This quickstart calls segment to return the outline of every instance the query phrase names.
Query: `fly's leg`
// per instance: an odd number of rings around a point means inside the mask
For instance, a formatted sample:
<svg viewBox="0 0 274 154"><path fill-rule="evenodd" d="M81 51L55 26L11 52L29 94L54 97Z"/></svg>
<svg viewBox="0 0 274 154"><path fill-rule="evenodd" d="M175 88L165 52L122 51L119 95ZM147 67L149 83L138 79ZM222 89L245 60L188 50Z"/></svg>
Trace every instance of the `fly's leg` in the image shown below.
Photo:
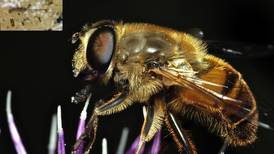
<svg viewBox="0 0 274 154"><path fill-rule="evenodd" d="M95 142L97 129L98 123L98 117L97 115L93 113L93 114L90 119L84 131L81 135L77 140L73 147L73 149L72 153L75 154L77 153L77 150L84 141L84 140L88 138L92 141L89 142L90 149L91 149L94 142Z"/></svg>
<svg viewBox="0 0 274 154"><path fill-rule="evenodd" d="M81 143L87 138L89 138L89 142L90 141L86 147L85 152L86 153L88 153L91 149L94 142L96 138L96 134L98 123L98 116L100 116L109 115L123 110L133 103L131 100L131 96L126 93L123 93L119 92L119 93L113 96L110 100L104 101L100 101L96 104L92 115L86 127L84 132L76 142L74 145L72 154L73 153L75 153Z"/></svg>
<svg viewBox="0 0 274 154"><path fill-rule="evenodd" d="M218 154L225 154L225 152L228 146L228 142L226 141L225 140L221 148L222 149L220 149Z"/></svg>
<svg viewBox="0 0 274 154"><path fill-rule="evenodd" d="M148 105L143 107L144 118L144 122L142 128L140 138L140 142L136 154L140 153L143 145L146 142L150 141L155 135L158 132L162 125L165 117L165 113L166 107L162 100L162 99L157 97L153 100L155 101Z"/></svg>
<svg viewBox="0 0 274 154"><path fill-rule="evenodd" d="M196 154L196 151L194 146L191 142L188 136L185 131L182 127L178 118L174 116L171 112L168 112L165 121L167 127L169 132L170 132L173 138L173 139L177 145L180 153L185 152L187 154Z"/></svg>

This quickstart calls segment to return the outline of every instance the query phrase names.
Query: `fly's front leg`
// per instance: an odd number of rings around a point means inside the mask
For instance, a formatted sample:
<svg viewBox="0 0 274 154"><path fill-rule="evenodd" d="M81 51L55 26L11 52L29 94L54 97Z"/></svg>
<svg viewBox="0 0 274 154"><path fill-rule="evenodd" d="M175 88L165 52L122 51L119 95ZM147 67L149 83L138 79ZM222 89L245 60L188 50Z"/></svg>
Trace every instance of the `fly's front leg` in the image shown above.
<svg viewBox="0 0 274 154"><path fill-rule="evenodd" d="M96 138L96 134L98 123L98 116L100 116L109 115L123 110L133 103L131 100L131 95L128 95L127 92L121 93L123 92L120 92L115 95L109 100L103 101L102 100L98 102L95 106L93 113L86 127L84 132L76 142L73 148L73 153L75 153L81 143L87 138L89 138L89 142L90 141L86 147L85 152L86 153L88 153L92 147L93 144Z"/></svg>

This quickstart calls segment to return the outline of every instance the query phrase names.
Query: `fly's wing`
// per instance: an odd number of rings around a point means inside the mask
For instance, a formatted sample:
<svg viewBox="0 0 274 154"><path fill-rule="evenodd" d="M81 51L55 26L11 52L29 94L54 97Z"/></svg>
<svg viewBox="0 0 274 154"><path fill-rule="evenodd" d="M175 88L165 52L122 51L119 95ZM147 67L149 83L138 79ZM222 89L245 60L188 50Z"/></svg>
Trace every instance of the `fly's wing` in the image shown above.
<svg viewBox="0 0 274 154"><path fill-rule="evenodd" d="M202 111L210 113L217 113L212 115L216 116L216 119L224 120L232 126L235 126L243 121L247 119L254 114L257 114L256 107L256 103L252 93L248 86L237 71L228 64L219 59L212 56L206 56L205 60L210 66L206 69L198 72L194 75L190 76L185 74L183 69L182 71L178 68L172 68L172 66L164 66L151 70L153 72L158 75L162 76L166 80L168 80L169 85L173 85L177 88L177 92L176 97L180 99L183 103L180 104L189 104Z"/></svg>
<svg viewBox="0 0 274 154"><path fill-rule="evenodd" d="M258 58L262 57L273 56L274 54L274 44L262 45L253 44L241 42L235 42L211 40L207 40L205 41L207 44L209 53L219 56L223 56L241 58Z"/></svg>
<svg viewBox="0 0 274 154"><path fill-rule="evenodd" d="M149 70L159 76L161 76L164 84L171 89L171 95L167 97L175 98L168 104L170 110L180 113L186 113L190 108L190 112L186 115L193 119L195 119L208 127L211 132L213 132L222 137L230 144L243 146L254 142L256 138L256 132L258 125L258 114L256 108L256 103L252 93L248 86L242 78L240 73L239 73L228 64L215 57L207 55L205 58L205 63L207 63L209 67L194 74L189 74L190 70L183 69L185 66L181 68L176 67L172 67L172 65L163 66Z"/></svg>
<svg viewBox="0 0 274 154"><path fill-rule="evenodd" d="M225 56L225 57L242 58L259 58L263 57L272 56L274 55L274 44L261 45L243 42L226 41L214 40L204 40L206 42L209 53L215 55L222 57ZM204 33L201 29L197 28L190 28L192 29L188 29L185 31L195 37L203 40L205 34Z"/></svg>

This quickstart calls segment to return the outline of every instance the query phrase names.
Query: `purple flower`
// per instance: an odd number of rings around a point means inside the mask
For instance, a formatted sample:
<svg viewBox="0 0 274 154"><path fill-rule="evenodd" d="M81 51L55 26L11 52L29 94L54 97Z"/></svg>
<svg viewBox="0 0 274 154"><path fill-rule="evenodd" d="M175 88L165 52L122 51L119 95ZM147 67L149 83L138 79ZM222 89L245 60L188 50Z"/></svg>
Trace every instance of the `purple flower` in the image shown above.
<svg viewBox="0 0 274 154"><path fill-rule="evenodd" d="M51 127L48 149L49 154L54 154L56 149L56 141L58 137L58 148L57 150L58 154L65 154L64 132L62 126L61 108L60 104L57 108L57 117L55 113L52 118L52 122ZM25 154L27 153L21 139L15 124L11 110L11 91L8 91L7 96L7 102L6 107L8 122L9 129L11 134L12 140L15 146L16 150L18 154ZM81 135L84 132L87 115L87 108L89 103L90 97L89 97L86 102L84 107L81 113L77 132L76 137L77 140ZM140 137L141 136L138 136L133 143L130 148L126 153L127 154L135 154L139 149L139 154L143 154L145 149L145 142L141 142ZM117 154L121 154L125 152L124 151L126 144L129 130L127 129L129 128L124 128L122 133L120 142L117 150ZM160 141L161 131L159 130L155 136L149 154L158 154L160 149ZM107 140L104 138L102 141L102 154L107 154L108 152L107 144ZM76 154L83 154L84 142L82 142L78 150L77 149ZM140 146L140 149L137 148ZM146 114L145 112L144 115Z"/></svg>
<svg viewBox="0 0 274 154"><path fill-rule="evenodd" d="M27 153L24 146L22 142L16 126L14 121L13 116L11 109L11 95L12 95L11 91L8 91L6 101L6 108L7 118L9 129L12 139L13 142L16 150L18 154L25 154Z"/></svg>
<svg viewBox="0 0 274 154"><path fill-rule="evenodd" d="M122 131L121 137L120 140L116 154L124 154L124 152L126 145L129 131L130 130L126 127L124 127Z"/></svg>
<svg viewBox="0 0 274 154"><path fill-rule="evenodd" d="M55 154L56 147L57 135L56 137L57 131L57 117L55 113L52 117L52 119L50 133L48 148L48 154Z"/></svg>
<svg viewBox="0 0 274 154"><path fill-rule="evenodd" d="M125 153L128 154L135 154L137 150L140 143L140 136L138 136L130 147L130 149ZM142 146L139 154L143 154L144 153L144 149L145 145L144 143Z"/></svg>
<svg viewBox="0 0 274 154"><path fill-rule="evenodd" d="M60 104L57 109L57 126L58 142L58 154L65 154L65 149L64 138L64 134L62 126L61 111L61 109Z"/></svg>
<svg viewBox="0 0 274 154"><path fill-rule="evenodd" d="M161 130L159 130L156 134L154 138L153 143L151 147L150 152L147 154L158 154L160 150L160 145L161 139L160 141L161 135ZM133 143L130 148L126 153L127 154L135 154L138 149L139 144L143 144L139 153L139 154L143 154L144 152L145 147L145 143L140 143L140 136L138 136Z"/></svg>
<svg viewBox="0 0 274 154"><path fill-rule="evenodd" d="M76 139L78 139L84 131L85 127L85 123L87 116L87 109L91 96L91 94L86 101L85 104L85 105L81 113L79 122L78 127L77 133L76 135ZM82 142L76 152L76 154L83 154L84 143Z"/></svg>
<svg viewBox="0 0 274 154"><path fill-rule="evenodd" d="M155 136L153 142L153 144L150 151L150 154L158 154L160 150L160 146L161 140L160 141L161 135L161 130L159 130Z"/></svg>

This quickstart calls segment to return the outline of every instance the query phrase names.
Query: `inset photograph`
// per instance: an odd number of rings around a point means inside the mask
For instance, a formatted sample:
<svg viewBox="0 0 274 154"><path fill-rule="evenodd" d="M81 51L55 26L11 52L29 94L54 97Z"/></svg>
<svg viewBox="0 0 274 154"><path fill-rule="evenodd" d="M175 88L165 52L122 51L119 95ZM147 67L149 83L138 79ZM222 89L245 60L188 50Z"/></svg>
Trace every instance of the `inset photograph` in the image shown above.
<svg viewBox="0 0 274 154"><path fill-rule="evenodd" d="M62 13L63 7L63 0L0 0L0 31L62 31L63 27L63 17Z"/></svg>

